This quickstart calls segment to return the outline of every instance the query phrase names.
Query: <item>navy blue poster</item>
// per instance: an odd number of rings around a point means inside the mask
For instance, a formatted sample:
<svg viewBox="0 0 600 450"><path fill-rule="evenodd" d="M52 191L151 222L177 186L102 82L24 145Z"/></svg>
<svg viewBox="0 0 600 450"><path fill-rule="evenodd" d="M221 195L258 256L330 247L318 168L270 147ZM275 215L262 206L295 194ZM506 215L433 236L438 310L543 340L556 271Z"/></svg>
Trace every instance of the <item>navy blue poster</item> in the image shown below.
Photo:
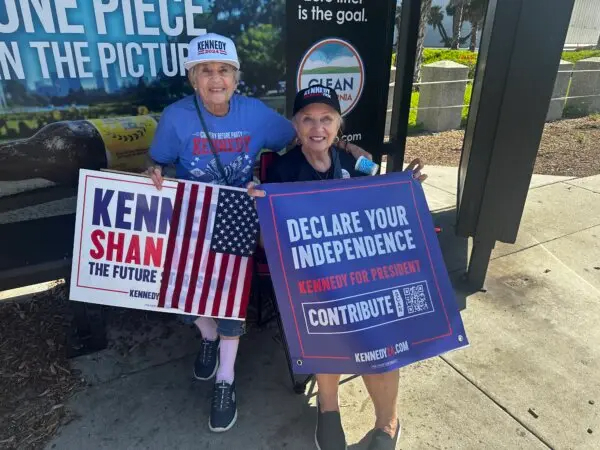
<svg viewBox="0 0 600 450"><path fill-rule="evenodd" d="M407 173L394 173L386 175L353 179L262 185L268 196L256 199L265 249L295 373L300 374L320 373L357 374L381 373L469 345L421 185Z"/></svg>

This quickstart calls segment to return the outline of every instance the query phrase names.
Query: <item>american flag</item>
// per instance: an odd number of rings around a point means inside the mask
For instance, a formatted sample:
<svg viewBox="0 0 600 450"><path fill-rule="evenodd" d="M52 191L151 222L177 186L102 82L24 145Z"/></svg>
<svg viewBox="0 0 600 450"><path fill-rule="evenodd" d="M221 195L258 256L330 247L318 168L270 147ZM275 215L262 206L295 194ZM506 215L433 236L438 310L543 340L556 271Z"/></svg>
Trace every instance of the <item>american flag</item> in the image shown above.
<svg viewBox="0 0 600 450"><path fill-rule="evenodd" d="M252 200L244 190L198 183L179 182L171 221L158 306L178 309L185 312L205 316L238 319L245 319L252 277L252 255L257 245L259 232L258 219Z"/></svg>

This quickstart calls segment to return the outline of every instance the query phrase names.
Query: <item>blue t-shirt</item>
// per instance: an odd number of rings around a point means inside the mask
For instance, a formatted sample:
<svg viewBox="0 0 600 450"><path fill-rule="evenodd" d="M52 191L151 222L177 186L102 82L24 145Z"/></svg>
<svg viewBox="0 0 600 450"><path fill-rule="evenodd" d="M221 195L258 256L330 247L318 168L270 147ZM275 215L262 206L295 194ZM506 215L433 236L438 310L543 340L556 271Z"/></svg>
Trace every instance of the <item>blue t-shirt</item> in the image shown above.
<svg viewBox="0 0 600 450"><path fill-rule="evenodd" d="M295 131L289 121L257 99L236 95L231 96L229 113L223 117L214 116L205 109L199 98L199 106L225 173L224 178L217 165L199 118L191 95L184 98L170 105L164 110L159 123L149 152L152 159L161 164L176 164L176 178L186 179L208 183L241 187L252 179L253 166L259 152L263 149L278 151L284 148L295 136Z"/></svg>

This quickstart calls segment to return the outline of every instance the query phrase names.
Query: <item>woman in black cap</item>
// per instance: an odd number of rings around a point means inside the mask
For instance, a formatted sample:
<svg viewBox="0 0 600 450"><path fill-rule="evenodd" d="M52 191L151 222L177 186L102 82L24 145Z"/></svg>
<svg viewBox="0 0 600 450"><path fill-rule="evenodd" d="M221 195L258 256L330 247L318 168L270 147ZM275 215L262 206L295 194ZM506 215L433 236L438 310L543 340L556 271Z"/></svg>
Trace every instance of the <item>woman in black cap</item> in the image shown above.
<svg viewBox="0 0 600 450"><path fill-rule="evenodd" d="M275 183L351 178L365 175L355 170L356 159L336 146L342 123L341 111L338 97L335 91L327 87L316 85L299 91L295 99L292 122L296 131L299 144L277 159L268 170L266 182ZM376 417L375 430L368 450L394 450L400 431L397 408L399 369L381 374L364 375L363 380L374 404ZM338 389L341 376L336 374L316 374L318 388L318 415L314 441L319 450L345 450L347 446L341 422L338 401ZM421 174L422 165L420 159L414 159L405 170L412 170L415 178L424 181L427 176ZM265 192L250 184L248 193L253 196L264 196Z"/></svg>
<svg viewBox="0 0 600 450"><path fill-rule="evenodd" d="M228 37L208 32L193 39L188 46L188 57L185 64L195 94L183 98L168 106L163 112L149 152L152 162L148 172L157 188L161 189L163 181L163 167L175 165L177 178L205 183L237 187L246 186L251 179L255 160L262 148L278 151L294 140L295 130L289 121L257 99L236 94L240 73L240 63L234 42ZM234 368L239 346L240 336L245 333L245 321L186 315L185 322L193 322L203 338L192 369L197 380L215 380L208 424L212 432L228 431L237 421L237 400ZM364 153L359 147L349 144L343 147L358 157ZM212 301L213 289L201 294L206 301Z"/></svg>

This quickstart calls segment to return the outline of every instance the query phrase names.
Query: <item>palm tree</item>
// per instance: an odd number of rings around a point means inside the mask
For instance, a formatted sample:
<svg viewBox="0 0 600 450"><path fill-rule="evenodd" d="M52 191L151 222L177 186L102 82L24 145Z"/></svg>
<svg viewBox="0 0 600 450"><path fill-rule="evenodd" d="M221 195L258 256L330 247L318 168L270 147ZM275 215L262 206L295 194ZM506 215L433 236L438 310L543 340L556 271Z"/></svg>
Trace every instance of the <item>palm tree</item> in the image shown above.
<svg viewBox="0 0 600 450"><path fill-rule="evenodd" d="M443 43L445 47L450 47L450 40L446 30L443 24L444 14L441 6L435 5L430 8L430 12L429 17L427 23L432 26L433 30L437 30L440 34Z"/></svg>
<svg viewBox="0 0 600 450"><path fill-rule="evenodd" d="M427 25L429 21L430 14L432 6L432 0L423 0L421 8L420 20L417 43L415 65L414 76L413 80L415 83L419 81L420 75L420 69L422 64L423 58L423 52L424 42Z"/></svg>
<svg viewBox="0 0 600 450"><path fill-rule="evenodd" d="M398 53L399 47L399 43L400 37L399 33L401 26L402 6L397 4L394 17L395 23L395 27L397 31L396 43L395 41L394 46L395 47L396 53Z"/></svg>
<svg viewBox="0 0 600 450"><path fill-rule="evenodd" d="M461 41L461 31L465 18L465 10L470 0L450 0L446 8L447 15L452 16L453 20L452 29L452 37L450 45L450 49L459 49Z"/></svg>
<svg viewBox="0 0 600 450"><path fill-rule="evenodd" d="M466 6L464 15L466 20L471 23L470 43L469 47L471 51L475 51L477 47L477 34L483 25L483 23L485 16L488 0L470 0Z"/></svg>

